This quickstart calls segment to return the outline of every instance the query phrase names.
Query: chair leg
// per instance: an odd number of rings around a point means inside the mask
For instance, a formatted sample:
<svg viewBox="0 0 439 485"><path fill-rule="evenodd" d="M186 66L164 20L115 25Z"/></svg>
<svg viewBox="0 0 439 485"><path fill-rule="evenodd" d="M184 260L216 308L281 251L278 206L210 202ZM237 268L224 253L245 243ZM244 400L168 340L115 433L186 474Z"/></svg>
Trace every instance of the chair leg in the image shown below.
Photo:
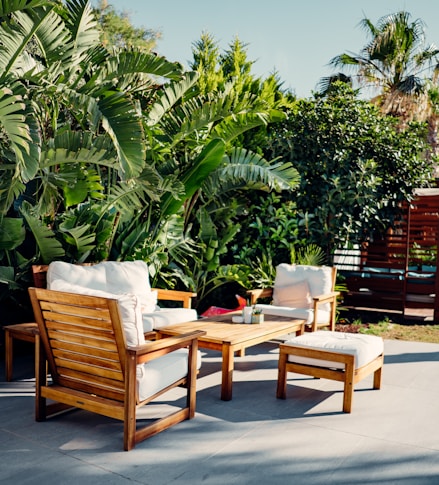
<svg viewBox="0 0 439 485"><path fill-rule="evenodd" d="M343 398L343 412L347 413L351 413L353 397L354 387L353 383L354 379L354 364L352 358L352 363L347 363L345 369L344 393Z"/></svg>
<svg viewBox="0 0 439 485"><path fill-rule="evenodd" d="M136 398L137 393L136 376L136 363L133 356L128 356L126 362L126 380L125 393L124 416L124 450L129 451L135 447L136 443Z"/></svg>
<svg viewBox="0 0 439 485"><path fill-rule="evenodd" d="M41 387L47 385L47 361L41 345L39 336L37 334L35 344L35 372L36 388L35 411L35 417L36 421L45 421L47 415L47 411L46 398L42 397L41 392Z"/></svg>
<svg viewBox="0 0 439 485"><path fill-rule="evenodd" d="M287 373L286 369L287 359L287 353L280 350L278 366L278 372L277 391L276 395L278 399L286 399L286 389Z"/></svg>
<svg viewBox="0 0 439 485"><path fill-rule="evenodd" d="M13 375L13 339L11 334L9 330L5 328L5 374L6 382L12 381Z"/></svg>
<svg viewBox="0 0 439 485"><path fill-rule="evenodd" d="M373 384L373 388L376 389L381 389L382 370L382 366L374 372Z"/></svg>
<svg viewBox="0 0 439 485"><path fill-rule="evenodd" d="M186 406L189 411L189 419L193 419L195 415L196 405L196 389L197 367L197 361L198 341L194 340L189 347L188 363L187 386L187 401Z"/></svg>

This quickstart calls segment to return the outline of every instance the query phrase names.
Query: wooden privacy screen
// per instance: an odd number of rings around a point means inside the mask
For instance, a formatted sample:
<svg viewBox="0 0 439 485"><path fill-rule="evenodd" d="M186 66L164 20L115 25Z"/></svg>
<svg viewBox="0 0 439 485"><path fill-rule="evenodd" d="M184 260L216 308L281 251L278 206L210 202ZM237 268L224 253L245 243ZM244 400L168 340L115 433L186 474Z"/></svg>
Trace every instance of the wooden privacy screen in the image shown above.
<svg viewBox="0 0 439 485"><path fill-rule="evenodd" d="M376 236L370 241L356 244L354 249L337 250L334 259L334 264L345 278L347 289L344 303L349 306L398 310L404 313L407 308L432 308L434 312L434 320L439 322L439 299L435 297L439 292L437 272L438 264L439 210L439 189L418 190L415 200L403 205L403 217L383 235Z"/></svg>

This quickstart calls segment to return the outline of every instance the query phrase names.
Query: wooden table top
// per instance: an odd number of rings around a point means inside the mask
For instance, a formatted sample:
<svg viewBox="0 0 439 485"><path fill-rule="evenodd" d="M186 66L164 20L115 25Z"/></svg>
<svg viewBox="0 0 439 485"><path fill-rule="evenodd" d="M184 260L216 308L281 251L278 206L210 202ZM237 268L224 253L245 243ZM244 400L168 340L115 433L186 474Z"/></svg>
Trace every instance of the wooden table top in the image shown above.
<svg viewBox="0 0 439 485"><path fill-rule="evenodd" d="M264 322L257 324L240 324L232 322L232 316L241 314L239 312L235 312L208 318L204 318L194 321L167 326L158 331L165 335L177 335L197 330L202 330L206 332L205 336L198 338L199 342L229 343L231 345L236 345L246 341L266 337L269 339L271 334L290 333L300 330L305 321L303 320L264 314Z"/></svg>

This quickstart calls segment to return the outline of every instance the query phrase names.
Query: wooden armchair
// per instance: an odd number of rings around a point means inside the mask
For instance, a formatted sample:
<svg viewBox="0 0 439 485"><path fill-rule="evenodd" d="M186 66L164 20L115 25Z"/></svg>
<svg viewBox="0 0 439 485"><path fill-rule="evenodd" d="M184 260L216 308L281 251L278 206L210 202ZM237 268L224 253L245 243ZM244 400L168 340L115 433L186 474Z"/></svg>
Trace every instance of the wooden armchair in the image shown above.
<svg viewBox="0 0 439 485"><path fill-rule="evenodd" d="M36 265L32 266L34 283L35 287L87 295L92 294L97 289L107 292L106 296L102 294L93 296L116 297L123 294L134 294L139 298L142 310L145 338L152 339L156 334L156 330L167 325L196 320L198 316L196 310L191 308L192 298L196 296L194 292L151 288L150 286L148 266L142 261L135 261L119 262L107 261L96 263L73 264L59 261L55 261L49 265ZM165 300L174 302L170 309L157 304Z"/></svg>
<svg viewBox="0 0 439 485"><path fill-rule="evenodd" d="M331 330L335 329L337 299L339 292L334 291L337 271L336 267L299 265L291 264L279 264L276 269L274 288L255 289L247 291L251 305L261 309L263 313L305 319L308 328L313 332L322 327L327 327ZM273 298L271 304L257 304L260 298Z"/></svg>
<svg viewBox="0 0 439 485"><path fill-rule="evenodd" d="M125 321L122 320L123 311L117 299L80 295L30 287L29 292L35 317L38 324L41 342L40 350L36 358L36 421L44 421L48 416L73 408L80 408L123 421L124 425L124 449L128 451L141 441L177 423L194 417L196 401L196 373L200 362L197 338L205 332L194 332L178 337L173 337L129 347L126 340L134 334L127 334ZM187 387L185 407L142 427L136 427L136 409L148 403L169 389L183 384ZM53 382L48 385L46 375L46 359ZM48 405L45 399L49 399L56 402Z"/></svg>

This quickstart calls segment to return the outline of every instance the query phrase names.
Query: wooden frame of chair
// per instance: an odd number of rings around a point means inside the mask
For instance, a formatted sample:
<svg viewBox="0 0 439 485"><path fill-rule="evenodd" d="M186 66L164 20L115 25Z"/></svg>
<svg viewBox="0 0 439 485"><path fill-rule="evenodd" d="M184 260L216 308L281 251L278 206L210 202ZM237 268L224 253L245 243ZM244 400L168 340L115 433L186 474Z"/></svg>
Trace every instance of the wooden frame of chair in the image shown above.
<svg viewBox="0 0 439 485"><path fill-rule="evenodd" d="M184 420L193 418L195 413L198 338L205 332L193 332L182 336L163 339L135 347L127 347L117 300L34 288L30 288L29 292L41 339L40 351L36 357L36 420L41 421L57 413L74 408L80 408L123 421L124 425L123 448L128 451L141 441ZM136 377L136 367L180 348L189 348L187 375L143 401L139 401ZM158 419L147 425L138 429L136 423L136 410L171 388L183 384L187 387L185 406L169 415ZM53 383L47 384L46 359ZM56 402L46 404L46 398Z"/></svg>
<svg viewBox="0 0 439 485"><path fill-rule="evenodd" d="M343 398L343 412L350 413L352 408L354 385L372 373L374 373L373 384L373 389L381 389L381 383L382 369L384 361L384 354L378 356L370 362L360 368L355 369L355 355L338 352L299 347L292 344L280 344L279 350L278 373L277 389L276 396L280 399L286 399L287 373L292 372L312 376L316 378L326 378L344 383ZM344 364L343 368L338 369L301 363L289 362L288 357L289 355Z"/></svg>
<svg viewBox="0 0 439 485"><path fill-rule="evenodd" d="M315 331L319 328L328 326L331 331L335 330L337 298L340 294L340 292L333 291L335 286L337 273L337 268L332 266L332 291L324 295L320 295L313 297L313 302L314 318L311 324L311 331ZM247 293L250 298L250 305L255 305L260 298L270 298L273 294L273 288L265 288L263 289L258 289L248 290ZM329 303L331 308L329 324L322 325L317 323L317 314L319 305L324 304L325 303Z"/></svg>

